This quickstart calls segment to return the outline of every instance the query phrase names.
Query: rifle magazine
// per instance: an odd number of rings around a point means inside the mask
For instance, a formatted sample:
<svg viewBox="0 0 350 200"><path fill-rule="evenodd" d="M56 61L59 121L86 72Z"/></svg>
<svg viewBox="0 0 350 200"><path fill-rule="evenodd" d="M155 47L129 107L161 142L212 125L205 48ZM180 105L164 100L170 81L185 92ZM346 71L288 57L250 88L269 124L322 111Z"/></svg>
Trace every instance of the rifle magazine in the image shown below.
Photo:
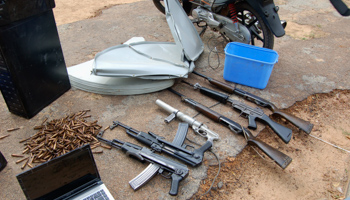
<svg viewBox="0 0 350 200"><path fill-rule="evenodd" d="M180 146L182 146L187 135L189 124L187 123L179 123L177 132L172 143L175 145Z"/></svg>
<svg viewBox="0 0 350 200"><path fill-rule="evenodd" d="M135 190L139 189L141 187L148 182L151 178L157 174L160 168L160 166L155 164L149 164L149 166L140 173L140 174L130 181L129 182L130 186Z"/></svg>

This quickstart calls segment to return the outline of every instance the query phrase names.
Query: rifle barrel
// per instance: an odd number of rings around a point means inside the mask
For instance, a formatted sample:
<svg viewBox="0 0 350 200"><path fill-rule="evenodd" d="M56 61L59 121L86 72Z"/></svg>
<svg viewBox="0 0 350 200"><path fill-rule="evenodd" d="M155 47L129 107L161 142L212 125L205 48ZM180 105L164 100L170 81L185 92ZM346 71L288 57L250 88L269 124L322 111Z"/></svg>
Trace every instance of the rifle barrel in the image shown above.
<svg viewBox="0 0 350 200"><path fill-rule="evenodd" d="M203 74L199 73L195 71L191 72L199 76L209 80L212 79L210 77L206 76Z"/></svg>

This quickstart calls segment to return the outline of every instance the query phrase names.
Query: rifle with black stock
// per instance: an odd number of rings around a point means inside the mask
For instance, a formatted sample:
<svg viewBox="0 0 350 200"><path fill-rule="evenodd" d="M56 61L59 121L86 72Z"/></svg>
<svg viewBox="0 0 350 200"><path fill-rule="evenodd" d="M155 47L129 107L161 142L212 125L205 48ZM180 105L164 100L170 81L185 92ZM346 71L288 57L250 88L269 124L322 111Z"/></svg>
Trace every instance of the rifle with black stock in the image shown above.
<svg viewBox="0 0 350 200"><path fill-rule="evenodd" d="M162 137L159 136L154 133L150 132L146 133L141 131L136 130L118 121L113 121L113 125L110 128L111 130L116 127L119 126L123 127L126 131L127 134L150 147L153 150L159 152L164 152L169 155L174 157L194 167L201 164L204 156L204 152L211 148L213 142L208 142L199 148L192 151L185 148L189 145L183 144L184 140L186 137L188 130L188 123L179 123L178 130L173 142L171 143L167 141Z"/></svg>
<svg viewBox="0 0 350 200"><path fill-rule="evenodd" d="M235 133L243 135L246 139L248 144L256 146L275 162L283 169L284 169L291 163L292 159L288 156L267 144L253 136L253 134L247 129L243 127L239 124L203 105L197 102L170 88L168 90L177 95L181 97L182 101L183 101L193 106L196 110L214 121L219 123L225 126Z"/></svg>
<svg viewBox="0 0 350 200"><path fill-rule="evenodd" d="M287 144L288 144L291 139L292 135L292 130L288 128L281 125L274 121L265 114L262 109L258 108L254 108L244 103L237 100L231 99L230 99L228 95L221 93L218 92L201 86L197 83L194 85L183 80L182 81L182 82L194 87L194 89L199 89L201 93L218 101L224 104L228 102L230 102L233 108L241 112L240 116L244 116L248 118L248 128L256 130L257 126L256 121L257 119L263 122L273 129L273 131Z"/></svg>
<svg viewBox="0 0 350 200"><path fill-rule="evenodd" d="M230 85L211 78L195 71L193 71L193 74L195 74L206 79L207 80L213 85L226 92L231 94L235 94L241 96L250 101L258 105L271 110L273 115L277 115L285 119L290 122L294 125L308 134L310 134L311 131L313 127L313 124L309 122L295 116L289 113L284 112L276 107L274 104L262 98L245 91L244 90L233 87Z"/></svg>
<svg viewBox="0 0 350 200"><path fill-rule="evenodd" d="M131 143L125 142L115 139L113 141L105 139L102 137L105 130L103 130L97 135L97 139L109 145L118 149L122 149L128 155L141 161L142 162L146 161L152 163L137 176L129 182L130 186L135 190L136 190L142 186L147 182L157 173L163 174L165 172L169 173L172 180L171 184L171 188L169 192L170 195L177 195L180 181L187 177L189 172L187 166L164 157L157 154L151 151L150 149L136 145Z"/></svg>

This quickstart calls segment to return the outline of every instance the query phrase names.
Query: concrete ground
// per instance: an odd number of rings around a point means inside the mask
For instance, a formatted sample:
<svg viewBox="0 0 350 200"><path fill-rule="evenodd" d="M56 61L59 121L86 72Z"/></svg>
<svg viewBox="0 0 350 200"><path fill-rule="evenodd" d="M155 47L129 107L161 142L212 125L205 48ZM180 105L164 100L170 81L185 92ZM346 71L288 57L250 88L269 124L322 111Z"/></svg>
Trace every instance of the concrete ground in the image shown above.
<svg viewBox="0 0 350 200"><path fill-rule="evenodd" d="M287 31L287 35L281 38L276 39L274 49L279 53L279 62L275 65L266 89L262 90L242 86L238 86L275 103L278 107L287 108L296 102L304 99L311 94L328 92L334 89L350 89L349 72L350 39L347 34L350 33L349 18L340 17L327 1L299 1L281 0L276 2L280 7L280 17L287 20L291 25ZM25 119L10 113L3 99L0 100L0 136L7 134L6 130L12 128L21 128L11 133L9 137L0 140L0 150L8 161L8 165L0 174L0 199L25 199L15 175L23 171L15 162L18 158L13 158L10 154L20 154L24 147L19 141L34 134L33 127L42 123L45 118L56 119L81 110L89 109L93 119L98 120L98 124L104 127L111 125L113 120L118 120L141 131L151 131L160 135L171 141L177 129L178 120L166 125L162 120L168 115L156 106L155 100L160 99L188 114L194 116L196 112L167 91L161 91L149 94L128 96L108 96L89 93L72 88L66 93L31 119ZM173 41L172 37L164 16L156 10L152 2L147 0L129 4L115 6L102 11L102 14L94 18L58 26L60 38L67 67L92 59L96 53L104 49L121 43L135 36L142 36L148 41ZM215 157L207 152L204 164L196 168L190 168L190 174L180 185L179 196L171 197L168 193L171 181L158 175L136 193L131 189L128 182L144 169L147 165L127 157L121 150L104 150L104 154L96 154L95 159L102 178L116 199L170 199L174 198L188 199L197 191L201 180L206 177L206 170L209 165L216 165ZM196 70L222 81L224 62L223 46L212 31L207 31L202 39L207 48L196 64ZM222 161L229 156L235 156L245 147L245 140L239 136L234 136L224 128L200 115L196 119L207 124L209 128L220 134L221 140L216 143L213 149ZM212 100L204 97L183 84L176 83L174 87L188 96L208 106L215 104ZM247 122L237 113L223 105L219 105L213 108L245 126ZM109 139L116 138L126 141L138 143L126 135L122 128L111 131L106 131L105 137ZM216 66L218 60L215 54L209 54L208 46L216 45L219 51L220 65L216 70L209 67L208 58L211 66ZM191 129L187 137L203 144L206 140L194 134ZM205 86L209 85L202 79L190 74L188 81L193 82L199 82ZM255 134L265 126L258 124L258 129Z"/></svg>

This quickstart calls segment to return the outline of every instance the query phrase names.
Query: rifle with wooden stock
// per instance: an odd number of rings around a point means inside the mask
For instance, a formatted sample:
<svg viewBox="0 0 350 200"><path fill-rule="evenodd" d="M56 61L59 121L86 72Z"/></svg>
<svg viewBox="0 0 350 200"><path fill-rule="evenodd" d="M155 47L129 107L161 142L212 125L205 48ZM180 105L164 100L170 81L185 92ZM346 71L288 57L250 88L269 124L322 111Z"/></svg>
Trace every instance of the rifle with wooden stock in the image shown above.
<svg viewBox="0 0 350 200"><path fill-rule="evenodd" d="M268 125L286 144L291 140L292 134L292 130L277 123L267 116L262 109L258 108L259 107L254 108L240 101L229 98L229 95L228 95L203 87L197 83L194 85L183 80L182 81L182 82L194 87L194 89L198 89L201 93L222 103L225 104L228 102L231 103L232 107L236 110L242 114L239 115L248 118L248 128L255 130L257 127L256 120L258 120Z"/></svg>
<svg viewBox="0 0 350 200"><path fill-rule="evenodd" d="M287 113L279 109L272 103L262 98L245 91L244 90L233 87L230 85L211 78L195 71L193 71L193 74L197 75L206 79L207 80L213 85L226 92L231 94L235 94L243 97L249 101L250 101L262 107L267 108L271 110L273 115L277 115L285 119L290 122L294 125L308 134L310 134L311 131L314 125L308 121L306 121L293 115L289 113Z"/></svg>
<svg viewBox="0 0 350 200"><path fill-rule="evenodd" d="M181 97L182 101L186 102L195 108L196 110L212 120L225 126L230 129L234 133L243 135L246 139L248 144L256 146L275 162L284 170L291 162L292 158L274 148L253 136L253 134L247 129L243 127L239 124L203 105L199 103L192 99L188 98L182 94L170 88L168 90L177 95Z"/></svg>

